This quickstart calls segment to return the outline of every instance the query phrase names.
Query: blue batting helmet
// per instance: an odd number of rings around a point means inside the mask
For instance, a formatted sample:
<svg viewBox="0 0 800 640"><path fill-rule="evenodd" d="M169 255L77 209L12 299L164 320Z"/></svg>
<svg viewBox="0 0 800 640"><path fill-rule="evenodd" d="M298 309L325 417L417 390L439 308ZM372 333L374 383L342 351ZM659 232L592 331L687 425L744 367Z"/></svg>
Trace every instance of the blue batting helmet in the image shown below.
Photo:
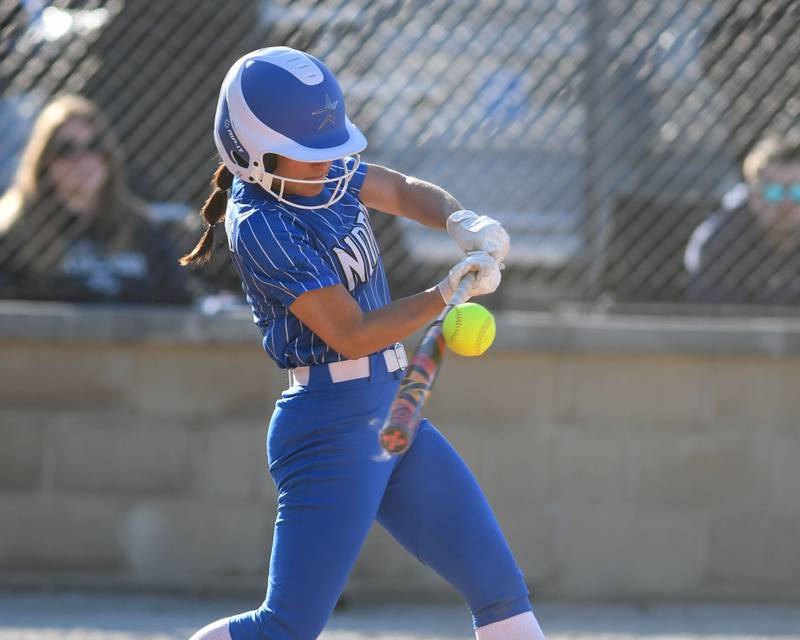
<svg viewBox="0 0 800 640"><path fill-rule="evenodd" d="M365 137L347 118L342 90L333 73L321 62L309 54L286 47L270 47L248 53L234 63L223 81L216 112L214 134L216 145L223 162L231 172L246 181L259 183L282 201L283 183L278 194L271 190L274 180L283 181L282 177L271 173L273 167L266 156L274 154L305 162L325 162L359 154L367 145ZM336 183L330 202L319 206L328 206L343 196L350 178L359 164L346 162L344 175L319 180L299 182Z"/></svg>

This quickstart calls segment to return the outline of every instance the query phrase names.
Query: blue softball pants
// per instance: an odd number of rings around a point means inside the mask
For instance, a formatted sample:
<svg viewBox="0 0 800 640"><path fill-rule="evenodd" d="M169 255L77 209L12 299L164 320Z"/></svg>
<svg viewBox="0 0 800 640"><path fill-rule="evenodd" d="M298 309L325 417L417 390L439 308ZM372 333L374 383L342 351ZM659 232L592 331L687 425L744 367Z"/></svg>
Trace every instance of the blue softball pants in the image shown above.
<svg viewBox="0 0 800 640"><path fill-rule="evenodd" d="M232 640L312 640L320 634L334 608L373 522L377 521L412 554L436 571L459 591L469 607L476 628L531 610L526 584L487 501L471 472L448 442L429 422L423 419L411 449L401 457L382 456L377 436L403 372L388 373L381 353L370 357L371 377L333 384L326 366L311 367L309 383L305 387L294 386L283 393L270 422L267 438L268 467L278 489L278 505L266 598L257 610L233 617L228 624Z"/></svg>

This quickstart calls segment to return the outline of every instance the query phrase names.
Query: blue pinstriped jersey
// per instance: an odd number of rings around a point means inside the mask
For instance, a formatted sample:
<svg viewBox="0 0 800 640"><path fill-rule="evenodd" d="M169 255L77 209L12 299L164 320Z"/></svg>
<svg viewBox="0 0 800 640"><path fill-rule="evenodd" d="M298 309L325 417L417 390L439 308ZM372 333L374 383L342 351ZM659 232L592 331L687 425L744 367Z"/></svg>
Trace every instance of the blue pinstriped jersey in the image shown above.
<svg viewBox="0 0 800 640"><path fill-rule="evenodd" d="M235 179L231 189L226 216L226 229L233 261L254 314L254 320L263 335L263 346L269 356L282 368L327 363L345 359L317 336L289 311L290 306L303 292L342 283L365 313L390 303L389 290L378 248L370 223L368 209L359 201L359 193L368 167L362 163L351 180L343 198L329 207L310 209L296 208L277 201L259 186ZM301 204L326 203L332 194L326 186L317 197L286 197ZM338 177L343 171L342 161L334 161L328 177Z"/></svg>

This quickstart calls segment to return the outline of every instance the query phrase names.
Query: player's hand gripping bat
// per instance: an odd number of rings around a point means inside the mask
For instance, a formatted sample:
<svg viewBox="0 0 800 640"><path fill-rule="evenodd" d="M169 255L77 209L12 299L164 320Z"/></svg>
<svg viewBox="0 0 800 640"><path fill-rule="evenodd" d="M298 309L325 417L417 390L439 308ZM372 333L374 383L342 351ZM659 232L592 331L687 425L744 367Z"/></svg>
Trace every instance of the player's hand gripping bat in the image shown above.
<svg viewBox="0 0 800 640"><path fill-rule="evenodd" d="M462 279L447 305L437 318L429 326L411 358L408 368L389 410L388 415L379 434L380 444L384 451L390 454L398 455L407 451L413 441L421 416L421 411L430 393L443 357L445 349L442 325L445 317L452 307L463 302L476 277L475 272L470 272Z"/></svg>

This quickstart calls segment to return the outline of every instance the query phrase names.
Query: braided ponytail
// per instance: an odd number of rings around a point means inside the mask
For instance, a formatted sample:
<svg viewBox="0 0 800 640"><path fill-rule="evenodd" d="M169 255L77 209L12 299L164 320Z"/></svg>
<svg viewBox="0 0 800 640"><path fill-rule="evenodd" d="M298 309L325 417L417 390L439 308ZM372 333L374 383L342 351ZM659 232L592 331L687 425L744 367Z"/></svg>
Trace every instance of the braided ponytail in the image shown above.
<svg viewBox="0 0 800 640"><path fill-rule="evenodd" d="M201 218L207 226L206 230L192 251L180 258L179 263L182 266L196 265L201 267L209 262L213 254L214 227L224 218L227 205L228 190L230 189L233 179L233 175L221 162L213 175L211 183L214 189L203 205L199 213Z"/></svg>

